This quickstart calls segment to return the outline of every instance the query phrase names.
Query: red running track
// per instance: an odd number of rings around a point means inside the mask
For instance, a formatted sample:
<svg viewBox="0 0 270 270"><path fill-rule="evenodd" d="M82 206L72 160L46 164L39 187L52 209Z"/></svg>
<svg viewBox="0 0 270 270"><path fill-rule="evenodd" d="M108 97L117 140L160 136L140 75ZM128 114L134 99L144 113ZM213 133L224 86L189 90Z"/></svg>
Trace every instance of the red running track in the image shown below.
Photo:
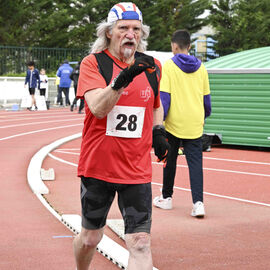
<svg viewBox="0 0 270 270"><path fill-rule="evenodd" d="M204 163L206 216L203 220L190 217L191 205L191 195L189 190L188 172L184 156L179 157L173 202L174 208L169 211L153 208L152 245L154 264L159 270L176 269L195 270L250 269L269 270L270 222L270 156L269 152L250 150L240 150L214 147L210 153L204 153ZM1 250L1 255L0 270L3 265L16 266L12 269L74 269L74 263L71 244L73 235L45 209L31 192L26 182L26 172L29 161L33 154L46 144L81 131L83 117L77 115L66 110L52 110L48 112L21 112L17 113L9 112L0 112L1 137L0 142L6 156L1 155L1 172L3 170L3 188L0 194L4 200L0 207L7 212L0 217L5 229L1 231L4 246ZM51 153L44 161L43 168L54 168L56 175L56 181L46 183L50 191L46 198L58 212L66 214L80 214L79 189L79 183L76 173L80 143L79 139L63 145ZM159 195L162 181L162 166L156 163L153 155L153 196ZM119 269L97 253L92 269ZM23 135L3 140L2 138L39 129L55 128L59 129ZM121 218L120 213L114 203L108 218ZM105 233L115 241L124 246L123 241L107 228ZM34 124L38 122L50 121L42 117L46 115L57 122ZM7 127L2 129L3 125L8 126L16 122L17 127ZM3 233L10 228L14 228L10 234ZM75 122L78 126L58 128L61 126L74 125ZM23 123L32 123L26 126L17 126ZM62 158L63 162L54 159L54 157ZM14 174L14 179L11 183L10 177ZM34 119L26 119L34 115ZM60 238L55 236L70 236ZM74 164L63 163L68 161ZM6 248L12 244L12 248Z"/></svg>
<svg viewBox="0 0 270 270"><path fill-rule="evenodd" d="M54 141L82 131L84 115L80 115L75 112L71 113L66 109L50 109L52 110L39 112L21 111L0 111L0 144L1 154L0 158L1 180L0 199L1 197L0 210L0 222L1 226L0 235L1 239L0 250L0 270L60 270L75 270L72 246L73 234L61 223L43 206L32 192L27 182L27 169L30 161L33 155L44 146ZM99 269L119 269L98 253L95 257L95 262Z"/></svg>

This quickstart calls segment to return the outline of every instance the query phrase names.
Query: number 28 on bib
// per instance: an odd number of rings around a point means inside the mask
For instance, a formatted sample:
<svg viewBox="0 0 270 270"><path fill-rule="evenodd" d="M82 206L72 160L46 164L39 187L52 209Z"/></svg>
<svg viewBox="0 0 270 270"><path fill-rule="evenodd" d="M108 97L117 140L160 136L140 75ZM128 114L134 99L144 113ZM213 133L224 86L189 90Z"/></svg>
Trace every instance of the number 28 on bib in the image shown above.
<svg viewBox="0 0 270 270"><path fill-rule="evenodd" d="M143 125L144 123L145 107L139 107L119 106L117 104L107 116L107 120L106 135L111 136L129 138L140 138L142 135Z"/></svg>

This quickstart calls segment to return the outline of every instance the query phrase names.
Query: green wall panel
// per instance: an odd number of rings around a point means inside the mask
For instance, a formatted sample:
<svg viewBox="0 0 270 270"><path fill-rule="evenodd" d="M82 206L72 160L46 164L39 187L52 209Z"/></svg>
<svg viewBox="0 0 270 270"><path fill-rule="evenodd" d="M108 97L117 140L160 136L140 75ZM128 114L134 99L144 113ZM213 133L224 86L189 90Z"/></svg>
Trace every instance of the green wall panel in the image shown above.
<svg viewBox="0 0 270 270"><path fill-rule="evenodd" d="M212 114L206 121L204 132L207 133L214 133L222 135L222 144L230 144L252 146L270 147L270 140L267 138L270 137L270 74L233 74L229 73L223 74L218 73L218 74L211 73L209 75L212 104Z"/></svg>

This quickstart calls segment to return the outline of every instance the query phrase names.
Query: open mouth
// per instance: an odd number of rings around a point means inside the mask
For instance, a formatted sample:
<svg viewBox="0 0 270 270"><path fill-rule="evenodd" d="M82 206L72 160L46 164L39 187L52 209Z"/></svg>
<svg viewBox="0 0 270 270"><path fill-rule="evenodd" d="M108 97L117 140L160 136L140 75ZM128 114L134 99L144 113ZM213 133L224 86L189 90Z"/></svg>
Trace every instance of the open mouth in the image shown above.
<svg viewBox="0 0 270 270"><path fill-rule="evenodd" d="M135 45L135 43L131 41L127 41L129 42L125 42L124 41L123 46L128 47L134 47Z"/></svg>

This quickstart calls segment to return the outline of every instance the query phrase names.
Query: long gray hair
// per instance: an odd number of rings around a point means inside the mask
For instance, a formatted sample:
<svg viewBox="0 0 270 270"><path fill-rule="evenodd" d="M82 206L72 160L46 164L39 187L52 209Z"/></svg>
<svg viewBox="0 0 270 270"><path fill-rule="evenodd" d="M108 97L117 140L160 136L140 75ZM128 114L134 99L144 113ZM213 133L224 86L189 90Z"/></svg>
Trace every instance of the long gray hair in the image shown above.
<svg viewBox="0 0 270 270"><path fill-rule="evenodd" d="M91 49L91 53L96 53L104 50L108 48L110 43L110 39L108 38L106 34L107 32L111 33L113 28L116 23L117 22L110 23L106 22L102 22L98 25L97 30L97 37L96 41L92 44ZM146 41L149 35L150 29L150 27L146 25L142 24L142 34L141 39L138 45L137 51L142 52L146 51L147 45L147 41Z"/></svg>

